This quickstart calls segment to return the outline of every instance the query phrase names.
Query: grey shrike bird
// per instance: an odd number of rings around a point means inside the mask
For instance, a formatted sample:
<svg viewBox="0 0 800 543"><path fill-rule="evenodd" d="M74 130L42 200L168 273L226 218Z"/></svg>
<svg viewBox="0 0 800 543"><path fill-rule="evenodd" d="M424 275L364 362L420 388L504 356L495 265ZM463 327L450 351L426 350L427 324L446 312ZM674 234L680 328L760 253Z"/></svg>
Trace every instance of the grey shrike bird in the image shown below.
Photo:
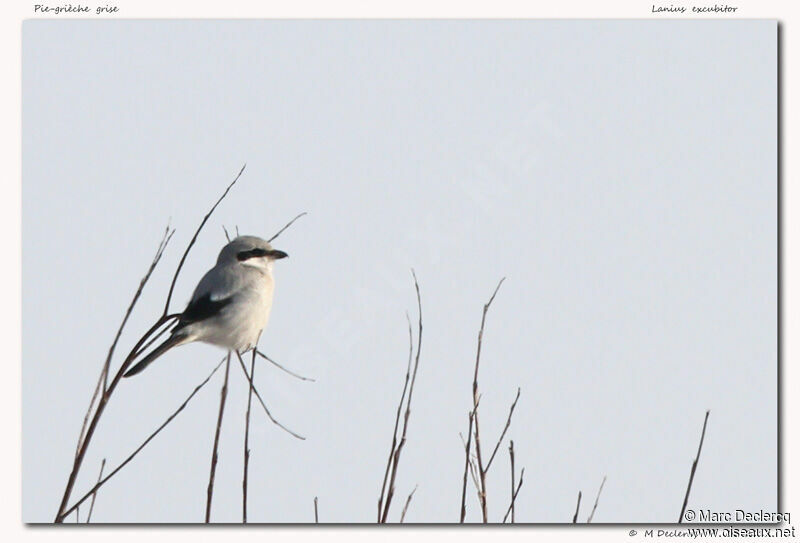
<svg viewBox="0 0 800 543"><path fill-rule="evenodd" d="M171 336L124 374L125 378L136 375L171 348L195 341L199 341L242 352L255 347L259 337L269 318L273 297L274 284L272 273L274 261L288 256L285 252L273 249L267 241L254 236L239 236L227 244L220 252L215 266L205 274L198 284L189 303L171 332Z"/></svg>

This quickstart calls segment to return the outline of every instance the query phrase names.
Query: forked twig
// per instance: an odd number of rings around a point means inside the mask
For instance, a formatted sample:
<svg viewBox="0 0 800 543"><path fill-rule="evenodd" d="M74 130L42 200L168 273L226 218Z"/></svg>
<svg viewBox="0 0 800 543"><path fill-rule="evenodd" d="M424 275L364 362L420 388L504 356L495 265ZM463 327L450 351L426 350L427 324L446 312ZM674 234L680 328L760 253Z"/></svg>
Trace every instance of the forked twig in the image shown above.
<svg viewBox="0 0 800 543"><path fill-rule="evenodd" d="M505 523L509 515L514 509L515 502L518 494L523 484L524 472L524 468L521 470L519 482L515 490L512 495L511 502L505 515L503 519L503 523ZM513 518L512 521L513 524Z"/></svg>
<svg viewBox="0 0 800 543"><path fill-rule="evenodd" d="M414 281L418 306L418 329L416 357L409 387L404 416L402 434L399 442L393 452L392 457L392 465L382 515L380 521L382 523L386 523L391 503L394 493L394 487L400 456L403 448L406 442L408 423L411 411L411 403L420 359L422 335L423 328L421 298L417 277L414 270L411 270Z"/></svg>
<svg viewBox="0 0 800 543"><path fill-rule="evenodd" d="M606 476L604 476L595 499L593 507L587 520L587 523L591 523L598 504L599 498L603 489L604 485L606 481Z"/></svg>
<svg viewBox="0 0 800 543"><path fill-rule="evenodd" d="M473 383L472 387L474 412L474 428L475 446L480 484L479 495L483 522L488 523L488 513L486 497L486 469L483 463L480 436L479 418L477 408L479 392L478 389L478 377L483 336L484 332L487 313L501 286L505 279L503 277L499 282L488 302L484 305L480 328L479 332Z"/></svg>
<svg viewBox="0 0 800 543"><path fill-rule="evenodd" d="M465 461L463 478L461 504L460 523L464 523L466 514L466 507L465 503L466 497L467 473L470 467L470 458L471 442L473 431L473 421L477 406L476 404L468 415L469 422L468 431L468 437L464 446L465 448Z"/></svg>
<svg viewBox="0 0 800 543"><path fill-rule="evenodd" d="M693 462L687 487L678 523L682 522L687 505L692 485L699 459L702 448L707 425L708 418L711 410L707 410L706 412L697 454Z"/></svg>
<svg viewBox="0 0 800 543"><path fill-rule="evenodd" d="M207 383L220 367L225 358L223 358L206 378L198 385L195 388L178 408L141 444L118 466L101 480L93 487L72 506L63 513L62 517L66 517L75 509L86 500L95 495L100 488L135 457L153 439L187 406L189 402L206 383Z"/></svg>
<svg viewBox="0 0 800 543"><path fill-rule="evenodd" d="M413 336L412 327L408 313L406 311L406 317L408 325L409 347L407 369L400 401L397 407L390 452L387 461L381 491L378 503L378 515L377 522L381 522L383 507L383 503L386 493L386 488L394 454L397 446L397 435L402 407L404 403L411 374L411 366L413 355Z"/></svg>
<svg viewBox="0 0 800 543"><path fill-rule="evenodd" d="M488 471L493 461L501 443L510 425L514 410L518 401L520 396L521 390L522 389L518 388L516 396L510 408L510 409L505 426L501 434L486 466L486 471Z"/></svg>
<svg viewBox="0 0 800 543"><path fill-rule="evenodd" d="M234 351L237 356L241 368L250 385L250 388L255 395L269 419L276 425L294 437L301 440L305 440L306 438L289 429L273 417L270 412L254 384L252 379L245 366L243 360L238 352Z"/></svg>

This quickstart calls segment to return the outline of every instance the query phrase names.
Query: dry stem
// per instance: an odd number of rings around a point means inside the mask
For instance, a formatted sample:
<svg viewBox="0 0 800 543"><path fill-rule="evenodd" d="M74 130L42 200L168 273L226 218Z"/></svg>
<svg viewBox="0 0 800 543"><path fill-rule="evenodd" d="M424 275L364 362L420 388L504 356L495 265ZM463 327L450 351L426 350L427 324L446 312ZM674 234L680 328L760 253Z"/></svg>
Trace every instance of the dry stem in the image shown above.
<svg viewBox="0 0 800 543"><path fill-rule="evenodd" d="M207 494L207 500L205 518L205 523L210 523L210 518L211 507L213 496L213 491L217 461L218 461L218 447L222 421L227 397L229 370L231 354L229 350L226 359L225 375L222 388L220 394L220 404L215 434Z"/></svg>
<svg viewBox="0 0 800 543"><path fill-rule="evenodd" d="M678 523L682 522L687 505L692 485L699 459L703 444L708 419L710 412L708 409L706 412L697 454L693 462L687 487Z"/></svg>

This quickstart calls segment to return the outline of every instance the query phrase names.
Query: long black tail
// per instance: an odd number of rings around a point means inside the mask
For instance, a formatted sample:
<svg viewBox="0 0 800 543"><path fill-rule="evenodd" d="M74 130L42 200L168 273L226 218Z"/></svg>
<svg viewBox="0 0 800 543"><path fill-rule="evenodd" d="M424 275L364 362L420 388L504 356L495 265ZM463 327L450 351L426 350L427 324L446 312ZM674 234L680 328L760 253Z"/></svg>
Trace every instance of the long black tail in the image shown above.
<svg viewBox="0 0 800 543"><path fill-rule="evenodd" d="M179 333L174 335L173 335L157 347L149 354L146 356L132 368L127 371L123 376L128 377L134 376L142 371L155 360L171 348L186 342L186 336Z"/></svg>

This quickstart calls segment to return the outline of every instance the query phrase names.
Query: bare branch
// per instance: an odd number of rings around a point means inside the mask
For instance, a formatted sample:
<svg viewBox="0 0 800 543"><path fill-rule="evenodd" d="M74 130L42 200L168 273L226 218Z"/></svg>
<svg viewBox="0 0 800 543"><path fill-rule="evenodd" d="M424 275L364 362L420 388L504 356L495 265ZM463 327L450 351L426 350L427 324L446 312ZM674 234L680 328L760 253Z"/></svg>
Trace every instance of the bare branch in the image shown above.
<svg viewBox="0 0 800 543"><path fill-rule="evenodd" d="M90 523L91 518L96 498L96 491L92 492L92 496L91 503L89 511L86 522L87 524ZM107 459L103 458L100 469L98 477L98 484L102 478L104 467Z"/></svg>
<svg viewBox="0 0 800 543"><path fill-rule="evenodd" d="M255 395L269 419L276 425L294 437L301 440L305 440L305 438L291 430L276 420L271 414L257 389L256 389L252 379L246 368L242 359L238 352L235 352L239 361L242 370L250 385L250 388Z"/></svg>
<svg viewBox="0 0 800 543"><path fill-rule="evenodd" d="M510 425L513 414L515 408L521 392L519 387L515 399L510 408L509 414L504 428L499 438L491 456L486 466L485 470L488 471L493 461L501 443Z"/></svg>
<svg viewBox="0 0 800 543"><path fill-rule="evenodd" d="M123 376L127 368L132 362L141 345L166 322L174 318L174 315L162 315L158 320L136 343L120 367L111 383L106 386L105 382L109 368L105 363L86 416L79 437L79 444L61 501L54 522L61 524L66 516L65 511L75 483L76 479L92 437L111 395ZM160 249L147 275L142 281L135 297L137 299L152 270L163 252L165 241L161 243ZM93 413L91 408L94 404L94 399L99 393L101 380L103 384L103 391L100 395ZM91 421L88 426L85 425L91 412Z"/></svg>
<svg viewBox="0 0 800 543"><path fill-rule="evenodd" d="M515 521L515 509L514 505L515 499L515 493L514 489L515 485L515 463L514 448L514 444L513 440L510 440L509 451L510 458L511 476L511 521L512 525Z"/></svg>
<svg viewBox="0 0 800 543"><path fill-rule="evenodd" d="M275 361L260 351L256 349L256 354L274 365L283 371L292 376L303 381L315 382L315 379L302 376L290 370L279 364Z"/></svg>
<svg viewBox="0 0 800 543"><path fill-rule="evenodd" d="M397 407L390 453L388 457L380 495L378 503L378 522L381 522L383 507L383 502L385 498L387 484L392 462L397 446L397 434L399 426L400 417L410 379L413 354L413 334L410 319L407 311L406 316L408 325L409 347L407 369L400 401Z"/></svg>
<svg viewBox="0 0 800 543"><path fill-rule="evenodd" d="M315 495L314 500L314 511L315 523L317 523L319 522L318 515L318 499Z"/></svg>
<svg viewBox="0 0 800 543"><path fill-rule="evenodd" d="M471 442L473 430L473 422L476 406L468 413L469 424L467 441L465 445L465 462L463 478L461 504L460 524L465 522L466 509L465 502L466 498L467 472L470 466L470 456Z"/></svg>
<svg viewBox="0 0 800 543"><path fill-rule="evenodd" d="M210 523L210 515L212 502L216 468L218 457L218 447L222 421L227 397L229 370L231 355L229 350L226 359L225 377L220 394L220 404L215 434L207 494L207 500L205 516L205 523Z"/></svg>
<svg viewBox="0 0 800 543"><path fill-rule="evenodd" d="M415 485L414 489L412 490L407 499L401 514L400 523L403 523L406 514L410 503L413 496L417 489L418 485Z"/></svg>
<svg viewBox="0 0 800 543"><path fill-rule="evenodd" d="M474 427L475 447L481 486L480 487L479 493L483 522L488 523L488 512L486 498L486 470L483 465L480 436L480 430L478 413L477 409L474 409ZM477 407L479 393L478 390L478 377L482 344L486 318L489 309L498 291L505 279L505 277L500 280L488 302L484 305L480 328L479 332L473 383L473 405Z"/></svg>
<svg viewBox="0 0 800 543"><path fill-rule="evenodd" d="M591 523L592 519L597 507L600 495L603 489L603 487L606 481L606 476L604 476L598 491L593 507L587 520L587 523Z"/></svg>
<svg viewBox="0 0 800 543"><path fill-rule="evenodd" d="M514 509L516 499L519 492L523 484L524 472L524 467L520 474L520 479L516 489L512 495L511 502L505 515L503 519L503 523L505 523L509 515ZM513 522L513 516L512 518L512 524Z"/></svg>
<svg viewBox="0 0 800 543"><path fill-rule="evenodd" d="M185 251L174 274L163 311L163 316L169 312L169 307L177 279L188 255L195 242L200 232L217 207L226 196L230 190L239 179L246 167L246 163L241 169L232 182L228 186L223 193L205 216L201 222Z"/></svg>
<svg viewBox="0 0 800 543"><path fill-rule="evenodd" d="M576 506L576 510L573 519L573 524L577 522L577 518L579 513L581 498L581 493L579 490L578 497Z"/></svg>
<svg viewBox="0 0 800 543"><path fill-rule="evenodd" d="M249 386L248 391L248 397L246 415L246 422L244 442L244 454L243 477L242 487L243 493L243 523L247 523L247 505L248 483L248 473L250 452L249 445L250 416L251 412L252 394L253 389ZM256 356L256 351L255 347L252 351L251 368L250 375L254 377L255 362Z"/></svg>
<svg viewBox="0 0 800 543"><path fill-rule="evenodd" d="M267 241L270 243L274 240L287 229L297 220L301 217L308 214L306 212L302 212L295 217Z"/></svg>
<svg viewBox="0 0 800 543"><path fill-rule="evenodd" d="M411 403L420 359L422 335L423 328L421 298L417 277L414 270L411 270L414 281L418 305L418 325L417 348L413 372L411 378L404 416L402 435L393 456L393 461L385 503L381 521L383 524L387 520L392 498L394 493L394 487L400 455L403 448L406 442L408 423L411 411Z"/></svg>
<svg viewBox="0 0 800 543"><path fill-rule="evenodd" d="M696 457L693 462L687 487L678 523L682 522L687 505L692 485L699 459L703 444L708 418L711 410L707 410L706 412L699 445Z"/></svg>
<svg viewBox="0 0 800 543"><path fill-rule="evenodd" d="M111 360L123 330L145 286L153 272L174 232L170 230L168 225L159 244L155 255L145 275L141 280L138 288L131 301L109 350L88 408L84 418L77 445L76 447L75 458L77 458L84 441L87 427L92 411L101 389L101 383L103 392L107 390L107 381Z"/></svg>
<svg viewBox="0 0 800 543"><path fill-rule="evenodd" d="M154 438L187 406L189 402L197 393L211 378L216 372L225 360L224 357L206 378L195 388L178 408L136 449L118 466L99 482L62 514L62 518L67 516L82 503L91 497L110 479L126 465Z"/></svg>

